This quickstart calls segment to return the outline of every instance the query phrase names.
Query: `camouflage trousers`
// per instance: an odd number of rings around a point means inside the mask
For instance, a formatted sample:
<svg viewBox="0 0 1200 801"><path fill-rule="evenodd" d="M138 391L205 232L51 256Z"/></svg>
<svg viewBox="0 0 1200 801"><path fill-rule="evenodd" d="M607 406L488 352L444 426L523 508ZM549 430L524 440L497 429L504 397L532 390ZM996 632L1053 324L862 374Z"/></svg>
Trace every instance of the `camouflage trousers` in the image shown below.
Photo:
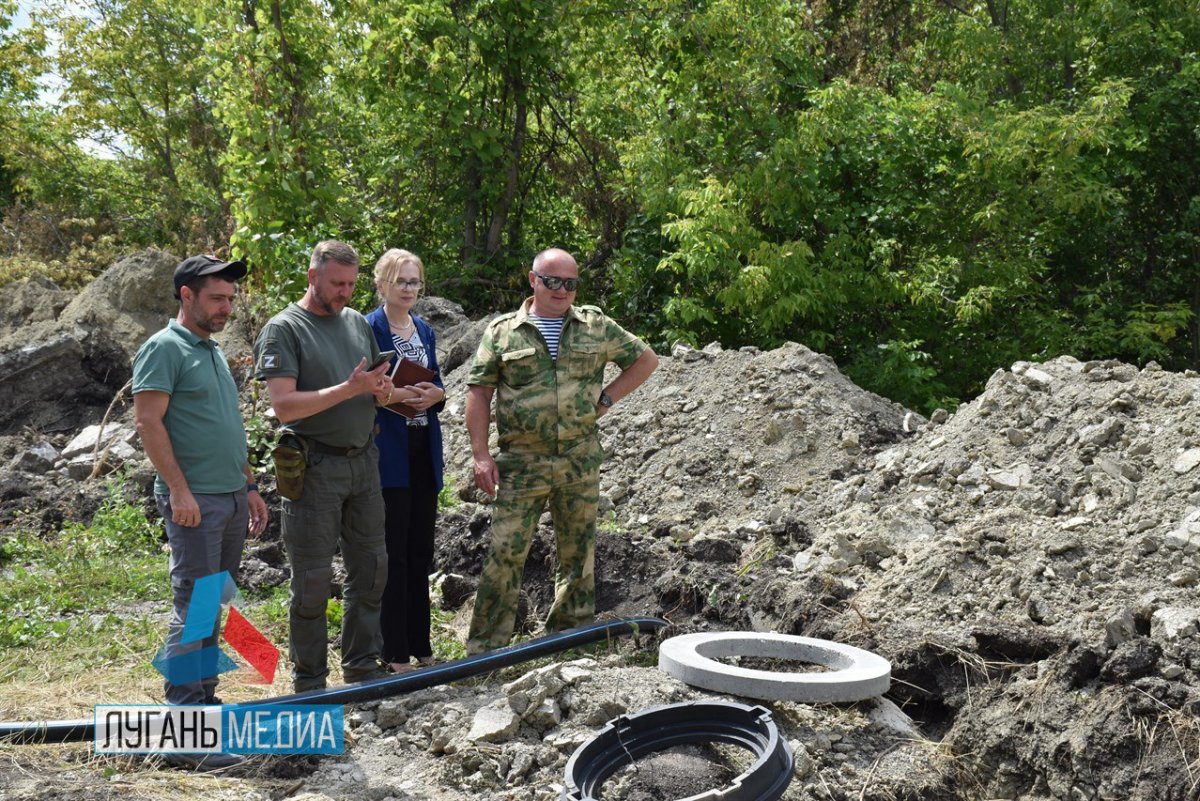
<svg viewBox="0 0 1200 801"><path fill-rule="evenodd" d="M514 629L524 567L539 518L548 503L556 536L557 562L555 595L545 626L547 633L570 628L591 621L595 608L595 541L599 486L599 468L602 456L598 441L588 440L562 456L501 453L497 459L501 479L491 523L491 547L482 571L467 641L467 651L471 654L508 645Z"/></svg>

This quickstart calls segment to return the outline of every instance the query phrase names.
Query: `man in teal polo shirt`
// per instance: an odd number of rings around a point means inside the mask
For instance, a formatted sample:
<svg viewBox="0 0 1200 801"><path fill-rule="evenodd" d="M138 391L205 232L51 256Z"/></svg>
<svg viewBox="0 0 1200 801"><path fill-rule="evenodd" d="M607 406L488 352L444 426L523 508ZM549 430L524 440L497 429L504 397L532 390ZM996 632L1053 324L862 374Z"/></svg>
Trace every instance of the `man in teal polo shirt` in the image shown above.
<svg viewBox="0 0 1200 801"><path fill-rule="evenodd" d="M180 263L174 273L175 296L180 302L178 315L141 345L134 359L133 388L136 424L146 453L156 470L155 499L164 519L171 553L169 566L174 605L164 655L166 659L217 644L217 633L200 641L180 645L186 613L195 580L226 570L236 578L246 535L256 536L266 528L267 510L247 461L247 440L240 412L237 388L224 354L211 335L224 329L246 265L242 261L224 262L210 256L193 256ZM216 676L182 684L165 681L166 700L172 704L220 704L215 696ZM209 769L236 764L241 758L226 754L210 754L195 766Z"/></svg>

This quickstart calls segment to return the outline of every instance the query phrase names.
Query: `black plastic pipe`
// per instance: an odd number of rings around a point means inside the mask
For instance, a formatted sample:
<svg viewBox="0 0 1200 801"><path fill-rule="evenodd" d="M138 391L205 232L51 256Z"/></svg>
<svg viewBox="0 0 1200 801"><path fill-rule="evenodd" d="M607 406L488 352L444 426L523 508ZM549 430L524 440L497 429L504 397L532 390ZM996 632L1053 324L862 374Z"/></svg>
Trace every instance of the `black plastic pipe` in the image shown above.
<svg viewBox="0 0 1200 801"><path fill-rule="evenodd" d="M575 647L619 636L655 632L669 625L667 621L651 617L636 617L606 621L560 632L478 655L436 665L408 673L363 682L231 705L240 708L254 708L279 705L360 703L449 683L557 653ZM94 736L94 719L29 722L0 722L0 743L58 743L90 741Z"/></svg>

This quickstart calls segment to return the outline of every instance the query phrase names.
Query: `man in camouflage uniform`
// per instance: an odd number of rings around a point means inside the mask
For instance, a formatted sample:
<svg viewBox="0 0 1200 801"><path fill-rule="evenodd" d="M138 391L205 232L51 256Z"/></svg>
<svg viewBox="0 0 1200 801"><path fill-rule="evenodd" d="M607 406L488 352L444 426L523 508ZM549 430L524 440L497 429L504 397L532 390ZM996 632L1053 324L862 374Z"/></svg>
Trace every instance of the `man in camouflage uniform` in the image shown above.
<svg viewBox="0 0 1200 801"><path fill-rule="evenodd" d="M659 364L655 353L594 306L574 306L579 271L573 256L560 249L548 249L537 256L527 277L534 294L517 311L497 317L485 330L469 374L466 419L473 452L475 482L485 493L496 494L490 551L482 572L467 642L469 654L507 645L513 632L524 565L540 515L548 501L555 530L558 561L554 600L546 624L546 631L564 630L587 622L594 616L594 557L601 449L596 421L614 404L640 386ZM488 449L491 400L495 396L500 453L494 461ZM604 369L611 360L623 370L608 386L603 385Z"/></svg>

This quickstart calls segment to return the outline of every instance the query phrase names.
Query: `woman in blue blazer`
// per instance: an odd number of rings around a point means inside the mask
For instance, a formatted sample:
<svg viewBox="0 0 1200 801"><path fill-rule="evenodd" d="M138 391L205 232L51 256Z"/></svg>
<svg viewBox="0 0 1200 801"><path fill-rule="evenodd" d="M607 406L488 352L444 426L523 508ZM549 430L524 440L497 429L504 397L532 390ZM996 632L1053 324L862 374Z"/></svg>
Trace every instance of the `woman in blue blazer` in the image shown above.
<svg viewBox="0 0 1200 801"><path fill-rule="evenodd" d="M444 406L445 393L437 361L434 329L411 311L424 285L424 267L419 257L405 250L392 249L383 254L375 266L374 280L383 304L367 316L381 351L396 350L399 358L404 357L434 371L433 381L395 388L391 402L402 401L419 412L412 418L382 407L377 411L375 440L379 451L379 468L385 508L385 534L388 557L388 579L381 606L382 656L394 672L411 671L410 657L423 665L433 663L430 635L429 573L432 568L437 497L443 485L443 442L438 414Z"/></svg>

